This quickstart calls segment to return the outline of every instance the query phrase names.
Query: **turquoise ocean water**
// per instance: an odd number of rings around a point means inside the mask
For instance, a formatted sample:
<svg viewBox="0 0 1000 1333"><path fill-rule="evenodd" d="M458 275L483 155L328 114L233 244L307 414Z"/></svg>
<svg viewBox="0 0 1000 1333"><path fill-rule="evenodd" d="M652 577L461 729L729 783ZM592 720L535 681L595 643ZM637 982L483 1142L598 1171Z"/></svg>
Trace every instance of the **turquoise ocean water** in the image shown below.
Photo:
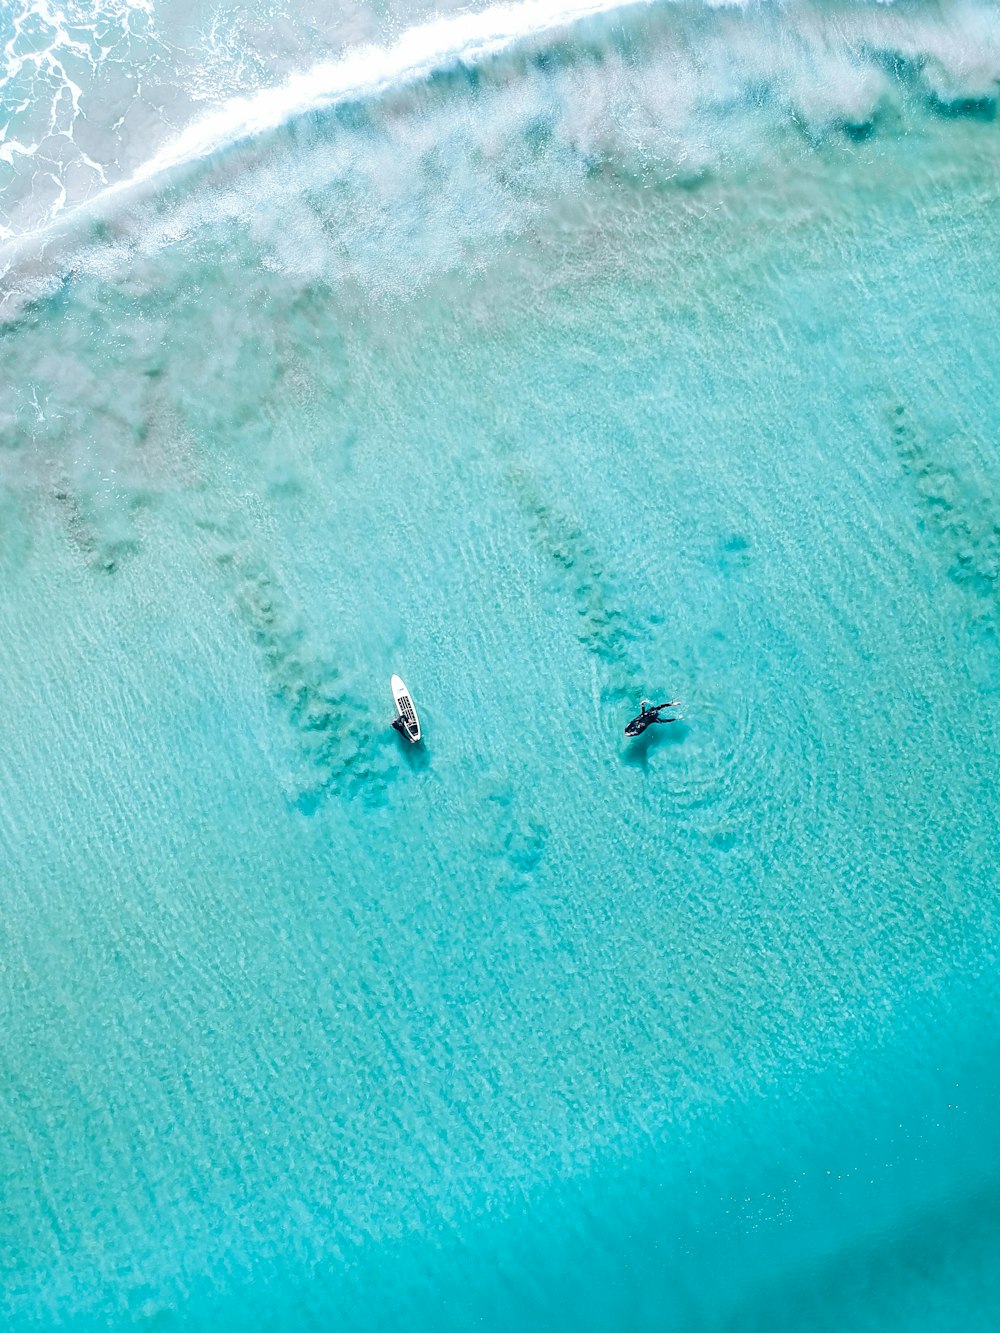
<svg viewBox="0 0 1000 1333"><path fill-rule="evenodd" d="M992 4L653 6L586 14L528 6L444 12L359 5L330 15L192 3L78 6L65 2L0 15L7 74L0 93L0 558L4 704L0 716L0 1309L4 1329L351 1330L989 1330L1000 1307L1000 1027L997 747L1000 734L999 12ZM684 721L628 745L621 730L642 694L683 699ZM387 727L393 670L414 690L427 744L410 750Z"/></svg>

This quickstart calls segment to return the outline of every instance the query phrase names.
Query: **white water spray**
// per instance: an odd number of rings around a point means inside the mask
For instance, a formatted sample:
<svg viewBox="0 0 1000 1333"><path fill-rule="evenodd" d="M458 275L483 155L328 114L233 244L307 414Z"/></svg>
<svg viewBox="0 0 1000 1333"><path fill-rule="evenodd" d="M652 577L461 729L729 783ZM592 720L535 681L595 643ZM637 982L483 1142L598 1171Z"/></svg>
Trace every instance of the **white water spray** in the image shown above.
<svg viewBox="0 0 1000 1333"><path fill-rule="evenodd" d="M616 9L650 6L650 0L553 0L520 0L512 4L499 4L480 11L437 18L410 27L389 45L369 44L351 49L337 59L321 61L275 87L262 89L249 96L231 99L214 111L192 122L130 176L102 189L83 202L64 211L39 228L0 247L0 262L11 262L80 215L90 213L176 169L190 165L236 143L276 129L297 116L345 102L376 97L390 89L417 82L434 73L461 64L474 65L527 40Z"/></svg>

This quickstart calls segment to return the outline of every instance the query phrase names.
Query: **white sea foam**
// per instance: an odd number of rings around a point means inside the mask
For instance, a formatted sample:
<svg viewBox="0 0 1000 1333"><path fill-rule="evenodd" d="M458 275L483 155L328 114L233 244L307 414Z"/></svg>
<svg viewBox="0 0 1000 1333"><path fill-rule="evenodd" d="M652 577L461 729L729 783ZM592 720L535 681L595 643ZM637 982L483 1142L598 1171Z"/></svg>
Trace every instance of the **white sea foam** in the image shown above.
<svg viewBox="0 0 1000 1333"><path fill-rule="evenodd" d="M520 0L417 24L386 45L362 45L195 119L123 179L64 209L60 217L1 248L0 318L9 317L70 268L107 275L190 234L215 234L226 248L239 233L249 236L256 263L303 282L351 280L385 293L408 290L427 273L475 257L479 263L529 223L546 199L573 190L593 171L622 171L628 179L700 181L709 173L748 166L777 147L784 133L812 139L873 126L885 107L961 104L963 96L994 97L1000 72L1000 32L979 0L961 0L949 8L903 12L887 5L799 3L708 12L703 6L642 3L626 14L607 0ZM566 35L554 62L521 61L518 44L540 40L547 50L553 34ZM364 102L363 117L311 122L307 113ZM197 163L204 163L197 189L162 190ZM434 73L476 67L480 76L468 82L428 82ZM570 34L572 24L610 13L616 21ZM98 236L72 224L96 216L111 224ZM292 138L270 133L293 123Z"/></svg>
<svg viewBox="0 0 1000 1333"><path fill-rule="evenodd" d="M424 79L439 70L461 64L474 65L518 43L619 8L647 6L654 0L629 0L625 7L620 0L520 0L516 2L434 19L410 27L389 45L368 44L351 49L337 59L320 61L277 86L263 88L248 96L230 98L215 110L194 120L153 154L129 176L108 186L67 212L73 214L100 207L177 169L195 162L244 139L275 129L297 116L348 101L374 97L389 89ZM0 249L0 258L40 240L66 218L55 208L49 222ZM34 151L10 141L7 153Z"/></svg>
<svg viewBox="0 0 1000 1333"><path fill-rule="evenodd" d="M143 181L207 155L233 142L279 127L294 116L353 99L376 96L390 88L423 79L437 70L460 63L475 64L508 48L516 43L624 6L617 0L521 0L415 25L389 46L369 45L352 50L339 59L320 63L287 79L280 87L262 89L250 97L233 99L214 112L192 124L154 156L126 185ZM647 5L653 0L629 0L630 5Z"/></svg>

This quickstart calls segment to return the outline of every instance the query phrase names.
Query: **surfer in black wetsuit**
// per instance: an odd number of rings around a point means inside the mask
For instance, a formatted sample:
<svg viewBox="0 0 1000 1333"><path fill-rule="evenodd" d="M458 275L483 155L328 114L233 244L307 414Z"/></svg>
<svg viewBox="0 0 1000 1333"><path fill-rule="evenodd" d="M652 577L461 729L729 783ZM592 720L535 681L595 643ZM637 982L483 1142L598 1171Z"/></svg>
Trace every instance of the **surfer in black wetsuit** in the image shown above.
<svg viewBox="0 0 1000 1333"><path fill-rule="evenodd" d="M662 710L678 706L679 701L673 701L662 703L658 705L651 705L648 700L642 698L640 714L633 718L625 727L625 736L632 738L639 736L651 725L658 723L665 724L678 720L676 716L664 717L660 715Z"/></svg>

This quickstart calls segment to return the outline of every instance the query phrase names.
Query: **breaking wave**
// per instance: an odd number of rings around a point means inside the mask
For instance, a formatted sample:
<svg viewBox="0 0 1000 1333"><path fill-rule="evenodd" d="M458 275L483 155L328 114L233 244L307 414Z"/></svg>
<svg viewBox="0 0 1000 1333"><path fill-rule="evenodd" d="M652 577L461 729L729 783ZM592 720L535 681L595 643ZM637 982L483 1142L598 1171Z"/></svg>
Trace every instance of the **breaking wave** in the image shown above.
<svg viewBox="0 0 1000 1333"><path fill-rule="evenodd" d="M607 5L606 0L522 0L418 23L386 43L360 45L194 118L125 175L71 208L65 191L50 218L0 248L0 314L8 318L70 271L103 271L205 229L238 252L237 232L249 238L264 264L307 282L356 280L375 292L411 287L424 273L485 258L525 229L541 206L600 173L642 184L697 186L715 175L741 173L784 144L807 153L838 137L849 142L903 130L919 115L994 120L1000 83L1000 30L993 8L972 0L932 7L794 2L784 6L711 8L702 3Z"/></svg>
<svg viewBox="0 0 1000 1333"><path fill-rule="evenodd" d="M370 98L457 64L475 65L515 43L620 7L622 0L524 0L451 15L438 15L404 29L393 41L362 43L246 94L245 62L230 73L208 54L216 76L216 99L206 98L203 87L161 87L164 81L183 85L181 70L161 58L170 45L156 31L149 3L122 4L109 0L86 16L71 0L64 14L44 0L10 16L0 88L0 105L6 109L0 160L8 169L8 188L20 177L21 190L10 189L7 217L0 216L0 237L11 238L49 223L87 199L112 197L244 139L281 126L293 117L344 101ZM114 49L127 42L129 60L161 84L157 100L141 97L137 114L133 79L106 96ZM150 150L143 159L132 163L131 139ZM198 115L201 100L218 100L214 109ZM96 103L98 116L85 113L89 101ZM31 108L31 116L18 125L18 115ZM101 127L100 111L115 123ZM651 0L627 0L634 6Z"/></svg>

